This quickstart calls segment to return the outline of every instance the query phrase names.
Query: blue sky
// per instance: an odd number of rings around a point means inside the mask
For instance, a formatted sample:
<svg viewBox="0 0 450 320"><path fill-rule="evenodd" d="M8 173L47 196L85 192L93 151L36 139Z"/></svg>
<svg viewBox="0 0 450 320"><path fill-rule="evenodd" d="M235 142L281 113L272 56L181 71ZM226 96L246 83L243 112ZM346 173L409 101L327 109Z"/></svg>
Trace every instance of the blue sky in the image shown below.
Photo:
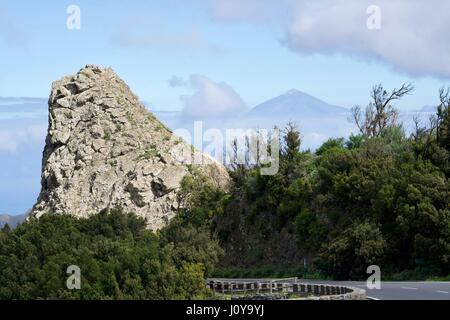
<svg viewBox="0 0 450 320"><path fill-rule="evenodd" d="M415 92L398 103L403 110L414 110L437 102L439 88L450 83L450 39L447 35L450 28L450 3L446 0L415 1L399 0L153 0L108 1L92 0L48 1L0 0L0 97L48 97L52 81L76 72L88 63L112 67L141 99L150 103L150 110L211 110L218 107L232 111L253 106L295 88L315 96L331 104L347 107L368 102L371 87L381 82L387 88L397 87L407 81L415 84ZM32 117L19 114L11 120L0 106L0 167L5 168L0 174L0 213L22 213L33 205L39 189L40 162L46 127L46 110L40 110ZM81 11L81 29L69 30L66 24L69 15L66 11L70 5L77 5ZM379 28L369 29L367 21L379 21Z"/></svg>
<svg viewBox="0 0 450 320"><path fill-rule="evenodd" d="M404 81L413 81L417 88L413 97L406 99L401 105L406 108L417 108L436 101L438 87L446 83L443 77L435 78L424 73L419 76L410 76L405 72L391 71L396 66L380 59L370 59L370 52L359 57L338 50L327 56L320 49L305 54L283 44L290 27L286 21L295 21L289 14L294 6L306 1L279 1L280 5L275 4L270 0L256 2L278 7L279 11L273 10L273 17L258 17L259 11L250 6L261 6L252 0L240 1L229 0L231 8L222 9L220 0L162 1L86 1L53 1L37 2L0 0L0 9L9 19L8 24L1 24L0 51L1 56L0 73L0 96L32 96L47 97L52 81L66 74L72 74L86 64L90 63L113 67L142 99L151 102L157 109L182 109L180 95L189 94L190 87L171 88L167 83L172 76L187 78L193 74L201 74L216 82L225 82L233 88L250 107L294 87L319 97L330 103L349 107L355 104L363 104L367 101L369 89L375 84L381 82L387 87L397 86ZM81 8L81 30L70 30L66 29L67 7L73 3ZM238 14L247 6L250 13ZM362 11L362 19L366 19L366 13ZM406 50L405 55L415 54ZM19 39L8 41L7 37Z"/></svg>

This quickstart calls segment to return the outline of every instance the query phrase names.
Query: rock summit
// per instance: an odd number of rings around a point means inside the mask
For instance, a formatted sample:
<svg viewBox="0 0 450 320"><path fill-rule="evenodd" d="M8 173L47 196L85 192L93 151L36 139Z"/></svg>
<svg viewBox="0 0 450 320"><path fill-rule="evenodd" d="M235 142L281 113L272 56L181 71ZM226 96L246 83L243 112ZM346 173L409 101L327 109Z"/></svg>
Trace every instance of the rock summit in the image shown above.
<svg viewBox="0 0 450 320"><path fill-rule="evenodd" d="M41 184L42 188L38 199L32 210L31 216L38 217L46 213L59 213L85 217L98 212L105 208L120 207L147 219L148 227L154 230L161 229L175 214L177 209L183 205L177 197L183 178L187 175L201 174L206 176L218 187L226 189L230 181L225 167L209 156L198 151L176 136L147 110L122 79L118 77L112 69L88 65L75 75L65 77L53 83L49 101L49 125L43 157Z"/></svg>

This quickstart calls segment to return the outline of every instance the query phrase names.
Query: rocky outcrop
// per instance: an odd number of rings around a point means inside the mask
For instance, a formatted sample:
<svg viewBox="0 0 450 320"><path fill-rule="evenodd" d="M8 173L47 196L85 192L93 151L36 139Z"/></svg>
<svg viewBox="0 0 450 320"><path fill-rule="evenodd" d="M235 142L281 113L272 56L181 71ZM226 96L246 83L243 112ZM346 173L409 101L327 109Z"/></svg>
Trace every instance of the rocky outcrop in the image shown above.
<svg viewBox="0 0 450 320"><path fill-rule="evenodd" d="M150 229L157 230L173 217L177 208L184 205L177 197L182 179L188 174L205 174L217 187L226 188L229 182L229 177L225 168L209 156L199 152L176 136L150 113L139 101L126 84L111 69L88 65L73 76L67 76L53 83L49 103L49 125L43 157L42 188L37 202L32 210L32 216L38 217L45 213L61 213L84 217L98 212L103 209L119 206L146 218Z"/></svg>

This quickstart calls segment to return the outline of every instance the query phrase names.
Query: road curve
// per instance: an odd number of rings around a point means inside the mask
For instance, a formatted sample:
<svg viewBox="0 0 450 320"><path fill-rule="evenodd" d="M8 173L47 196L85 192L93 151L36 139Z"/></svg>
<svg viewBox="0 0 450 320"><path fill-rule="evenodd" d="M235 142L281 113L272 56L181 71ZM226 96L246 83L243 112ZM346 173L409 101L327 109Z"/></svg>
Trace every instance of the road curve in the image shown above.
<svg viewBox="0 0 450 320"><path fill-rule="evenodd" d="M381 283L381 289L368 289L365 282L343 281L324 281L302 280L302 282L312 283L310 282L321 283L325 283L346 285L365 289L368 297L378 300L450 300L450 282L422 282L418 281L398 282L391 282L389 281Z"/></svg>
<svg viewBox="0 0 450 320"><path fill-rule="evenodd" d="M417 281L395 282L389 281L381 283L381 289L367 289L366 282L356 281L330 281L312 280L298 279L298 282L306 283L340 285L356 287L366 290L367 296L374 300L450 300L450 282L428 282ZM220 280L236 282L266 281L271 279L208 279L211 280ZM287 280L285 282L294 282L294 279Z"/></svg>

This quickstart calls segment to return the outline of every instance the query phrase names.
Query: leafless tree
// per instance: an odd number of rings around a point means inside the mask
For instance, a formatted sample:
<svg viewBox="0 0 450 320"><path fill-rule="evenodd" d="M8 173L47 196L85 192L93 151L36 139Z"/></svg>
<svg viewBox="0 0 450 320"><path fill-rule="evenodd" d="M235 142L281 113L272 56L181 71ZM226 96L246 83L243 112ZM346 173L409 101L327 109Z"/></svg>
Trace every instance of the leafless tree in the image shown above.
<svg viewBox="0 0 450 320"><path fill-rule="evenodd" d="M411 139L416 147L417 158L423 157L428 153L432 143L433 138L433 134L436 130L437 126L437 118L434 114L430 116L428 125L424 125L418 115L415 115L413 118L415 129L411 135Z"/></svg>
<svg viewBox="0 0 450 320"><path fill-rule="evenodd" d="M355 123L362 134L368 137L378 137L383 131L385 129L396 124L398 119L398 111L392 103L413 91L414 87L411 83L404 83L399 89L395 89L390 92L386 91L381 84L378 85L373 88L371 94L372 101L366 106L365 110L358 106L353 107L351 111L352 115L351 120Z"/></svg>
<svg viewBox="0 0 450 320"><path fill-rule="evenodd" d="M440 131L441 125L450 107L450 87L446 88L448 89L441 88L439 91L440 101L440 103L437 109L436 129L437 139L439 141L441 137L440 136Z"/></svg>
<svg viewBox="0 0 450 320"><path fill-rule="evenodd" d="M428 134L431 128L431 126L429 126L423 125L423 123L421 119L419 114L415 114L413 117L414 126L414 130L411 135L411 138L415 141L416 141L421 138L424 134ZM432 115L429 119L431 125L433 123L433 119Z"/></svg>
<svg viewBox="0 0 450 320"><path fill-rule="evenodd" d="M231 143L231 147L230 162L230 166L233 171L237 170L239 166L239 160L238 162L239 156L238 143L238 139L236 138L235 137Z"/></svg>

